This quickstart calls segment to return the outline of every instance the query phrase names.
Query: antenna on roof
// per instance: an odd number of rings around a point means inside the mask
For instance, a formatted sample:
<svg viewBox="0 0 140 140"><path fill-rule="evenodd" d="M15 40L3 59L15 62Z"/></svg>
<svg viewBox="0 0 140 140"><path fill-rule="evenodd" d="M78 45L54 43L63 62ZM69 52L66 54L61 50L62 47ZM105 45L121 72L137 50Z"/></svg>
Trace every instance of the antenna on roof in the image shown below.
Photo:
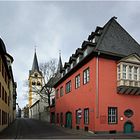
<svg viewBox="0 0 140 140"><path fill-rule="evenodd" d="M59 57L61 57L61 50L59 50Z"/></svg>
<svg viewBox="0 0 140 140"><path fill-rule="evenodd" d="M36 54L36 50L37 46L35 44L34 49L35 47L35 52Z"/></svg>

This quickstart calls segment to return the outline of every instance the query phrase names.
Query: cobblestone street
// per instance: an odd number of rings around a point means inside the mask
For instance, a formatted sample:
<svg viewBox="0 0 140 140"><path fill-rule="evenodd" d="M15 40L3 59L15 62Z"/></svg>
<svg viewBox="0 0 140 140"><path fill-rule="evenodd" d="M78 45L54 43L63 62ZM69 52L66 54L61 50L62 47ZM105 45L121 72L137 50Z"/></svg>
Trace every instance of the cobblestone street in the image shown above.
<svg viewBox="0 0 140 140"><path fill-rule="evenodd" d="M70 129L59 127L55 125L50 125L49 123L37 120L29 119L17 119L13 124L2 132L0 134L0 139L44 139L50 139L54 138L63 139L84 139L82 138L89 139L110 139L114 139L118 138L127 139L125 138L133 139L140 138L140 134L130 134L126 135L122 134L95 134L87 132L80 130Z"/></svg>

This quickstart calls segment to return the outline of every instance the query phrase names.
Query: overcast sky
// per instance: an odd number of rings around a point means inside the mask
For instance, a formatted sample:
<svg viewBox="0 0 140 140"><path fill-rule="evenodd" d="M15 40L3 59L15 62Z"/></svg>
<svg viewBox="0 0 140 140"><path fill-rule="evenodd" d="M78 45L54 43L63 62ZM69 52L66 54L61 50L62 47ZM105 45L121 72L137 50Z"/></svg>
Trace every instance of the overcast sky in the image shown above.
<svg viewBox="0 0 140 140"><path fill-rule="evenodd" d="M29 70L31 69L33 61L34 50L34 46L37 46L37 55L39 63L47 61L53 58L58 58L59 54L59 50L61 50L63 64L68 60L71 54L75 52L76 48L81 47L82 42L87 39L88 35L95 30L96 26L102 26L113 16L118 17L117 21L125 28L136 41L140 42L140 1L134 2L104 2L97 2L93 1L87 2L50 2L46 1L42 2L32 2L0 2L0 36L3 40L6 46L7 52L11 54L14 59L13 68L15 80L18 84L17 91L18 97L17 101L21 108L28 103L24 96L28 92L24 85L24 81L28 79Z"/></svg>

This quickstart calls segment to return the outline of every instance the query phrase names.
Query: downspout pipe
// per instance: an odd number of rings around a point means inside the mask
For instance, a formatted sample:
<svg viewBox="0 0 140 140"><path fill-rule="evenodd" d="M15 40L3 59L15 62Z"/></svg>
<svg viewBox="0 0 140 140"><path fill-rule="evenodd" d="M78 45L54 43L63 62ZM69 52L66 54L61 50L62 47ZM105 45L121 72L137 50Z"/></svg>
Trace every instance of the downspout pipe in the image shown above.
<svg viewBox="0 0 140 140"><path fill-rule="evenodd" d="M99 59L100 51L99 51L96 58L96 118L99 118Z"/></svg>

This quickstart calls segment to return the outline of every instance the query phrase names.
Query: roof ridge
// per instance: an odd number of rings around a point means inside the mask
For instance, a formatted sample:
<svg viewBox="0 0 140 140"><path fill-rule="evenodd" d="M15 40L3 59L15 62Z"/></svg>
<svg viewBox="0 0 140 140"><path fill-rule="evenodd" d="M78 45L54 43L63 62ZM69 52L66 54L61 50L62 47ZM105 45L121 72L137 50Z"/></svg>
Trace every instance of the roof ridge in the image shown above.
<svg viewBox="0 0 140 140"><path fill-rule="evenodd" d="M117 23L115 19L116 19L116 17L112 17L103 27L103 34L101 34L101 37L99 39L95 49L99 49L98 48L100 45L105 35L108 30L108 29L113 21L115 21Z"/></svg>

